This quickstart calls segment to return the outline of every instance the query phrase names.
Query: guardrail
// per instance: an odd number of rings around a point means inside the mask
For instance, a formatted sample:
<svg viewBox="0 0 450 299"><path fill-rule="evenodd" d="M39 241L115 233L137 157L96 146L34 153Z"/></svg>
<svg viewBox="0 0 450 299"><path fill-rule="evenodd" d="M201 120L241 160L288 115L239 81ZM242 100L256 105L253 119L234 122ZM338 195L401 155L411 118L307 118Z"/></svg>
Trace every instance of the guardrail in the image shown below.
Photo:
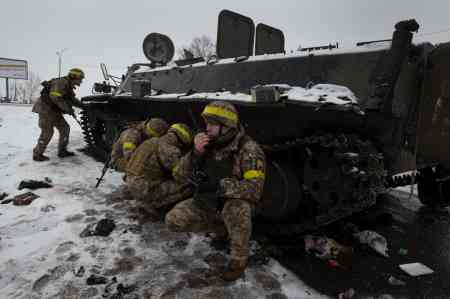
<svg viewBox="0 0 450 299"><path fill-rule="evenodd" d="M23 103L0 103L0 105L16 106L32 106L34 103L29 104Z"/></svg>

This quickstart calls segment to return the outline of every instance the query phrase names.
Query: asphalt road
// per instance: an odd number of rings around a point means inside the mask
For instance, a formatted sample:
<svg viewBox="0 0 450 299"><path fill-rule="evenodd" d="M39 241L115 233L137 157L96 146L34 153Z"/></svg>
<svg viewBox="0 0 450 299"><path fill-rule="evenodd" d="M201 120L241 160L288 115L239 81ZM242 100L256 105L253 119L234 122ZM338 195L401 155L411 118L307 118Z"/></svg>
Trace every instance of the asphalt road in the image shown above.
<svg viewBox="0 0 450 299"><path fill-rule="evenodd" d="M304 252L303 239L288 240L272 254L281 264L295 273L306 283L325 294L336 298L339 293L352 287L355 291L355 298L376 298L383 294L389 294L396 298L437 298L441 299L450 298L450 216L448 207L444 212L431 212L423 207L415 196L410 197L410 193L394 190L388 195L382 197L376 206L365 212L347 219L341 223L334 224L323 230L323 234L353 248L353 254L342 261L341 266L335 267L331 266L325 261ZM373 230L384 236L388 241L389 257L383 257L366 246L360 244L351 238L351 234L346 233L341 229L344 223L349 221L357 225L360 230L366 229ZM436 271L432 274L415 277L411 277L400 269L398 265L415 262L421 263ZM394 286L388 282L390 275L405 282L406 286Z"/></svg>

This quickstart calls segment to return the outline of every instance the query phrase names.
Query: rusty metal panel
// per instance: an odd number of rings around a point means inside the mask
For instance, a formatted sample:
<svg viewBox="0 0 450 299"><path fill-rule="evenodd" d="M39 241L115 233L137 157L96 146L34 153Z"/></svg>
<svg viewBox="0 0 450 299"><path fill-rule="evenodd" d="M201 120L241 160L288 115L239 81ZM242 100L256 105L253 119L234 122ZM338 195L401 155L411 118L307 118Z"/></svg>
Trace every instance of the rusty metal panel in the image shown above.
<svg viewBox="0 0 450 299"><path fill-rule="evenodd" d="M423 161L419 162L427 163L434 162L443 164L450 168L450 43L446 43L436 48L431 54L429 58L429 67L426 74L423 96L421 100L421 107L419 119L419 153Z"/></svg>

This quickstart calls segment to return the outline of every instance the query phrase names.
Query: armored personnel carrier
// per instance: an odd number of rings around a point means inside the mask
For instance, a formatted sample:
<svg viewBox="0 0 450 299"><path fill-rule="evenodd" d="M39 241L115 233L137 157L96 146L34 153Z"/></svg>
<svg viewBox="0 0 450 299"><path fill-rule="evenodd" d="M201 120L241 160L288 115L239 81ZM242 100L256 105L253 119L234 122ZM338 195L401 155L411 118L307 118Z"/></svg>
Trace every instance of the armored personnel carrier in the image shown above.
<svg viewBox="0 0 450 299"><path fill-rule="evenodd" d="M82 122L86 141L91 150L101 158L105 158L118 131L128 122L153 117L163 117L169 122L183 122L197 128L202 124L200 114L205 104L215 100L227 100L237 105L245 131L263 146L268 160L267 176L263 201L259 208L258 217L263 226L280 232L299 231L323 225L367 208L375 203L377 196L388 188L418 183L420 201L427 205L450 204L450 43L435 46L429 43L413 44L412 39L419 26L414 20L402 21L396 24L392 39L379 42L360 43L354 49L342 50L334 46L311 48L289 54L284 49L284 36L281 30L264 24L254 25L252 19L224 9L219 15L216 55L207 60L197 57L171 62L175 47L167 36L157 33L148 34L143 43L144 54L151 62L132 64L115 88L105 83L95 85L96 94L82 99L86 106L82 112Z"/></svg>

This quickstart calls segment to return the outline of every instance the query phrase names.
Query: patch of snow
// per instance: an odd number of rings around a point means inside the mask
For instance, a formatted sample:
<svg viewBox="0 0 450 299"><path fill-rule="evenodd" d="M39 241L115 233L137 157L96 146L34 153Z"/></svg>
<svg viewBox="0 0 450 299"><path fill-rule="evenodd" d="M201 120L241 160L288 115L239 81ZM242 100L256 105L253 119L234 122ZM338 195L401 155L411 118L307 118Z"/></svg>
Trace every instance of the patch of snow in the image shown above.
<svg viewBox="0 0 450 299"><path fill-rule="evenodd" d="M317 84L308 89L300 87L292 87L292 89L283 94L287 96L289 100L293 100L312 103L323 103L321 104L329 103L337 105L347 105L358 104L358 99L350 89L344 86L337 85L331 84Z"/></svg>
<svg viewBox="0 0 450 299"><path fill-rule="evenodd" d="M310 88L306 88L295 86L291 86L287 84L267 84L260 87L277 87L281 92L280 97L287 100L296 101L317 105L330 104L344 106L353 106L358 105L359 100L351 90L344 86L332 84L319 84L315 85ZM234 93L229 91L221 91L219 92L200 92L187 95L183 93L174 93L146 96L145 99L152 100L174 99L185 100L196 99L221 100L225 100L241 102L253 102L254 100L250 94L242 93L238 92ZM131 96L130 91L119 95L116 97L127 97Z"/></svg>
<svg viewBox="0 0 450 299"><path fill-rule="evenodd" d="M331 50L327 49L314 51L310 52L304 51L297 51L293 53L289 54L280 53L274 54L266 54L255 56L251 56L246 60L240 62L236 62L234 58L219 59L215 64L248 63L248 62L268 60L284 59L288 58L305 57L312 55L317 56L340 55L351 54L364 53L390 49L390 43L377 43L375 44L369 44L361 47L343 48L335 49ZM191 65L177 66L169 65L152 69L151 70L139 69L133 73L150 73L152 72L169 70L177 68L200 67L206 66L208 62L199 62Z"/></svg>

